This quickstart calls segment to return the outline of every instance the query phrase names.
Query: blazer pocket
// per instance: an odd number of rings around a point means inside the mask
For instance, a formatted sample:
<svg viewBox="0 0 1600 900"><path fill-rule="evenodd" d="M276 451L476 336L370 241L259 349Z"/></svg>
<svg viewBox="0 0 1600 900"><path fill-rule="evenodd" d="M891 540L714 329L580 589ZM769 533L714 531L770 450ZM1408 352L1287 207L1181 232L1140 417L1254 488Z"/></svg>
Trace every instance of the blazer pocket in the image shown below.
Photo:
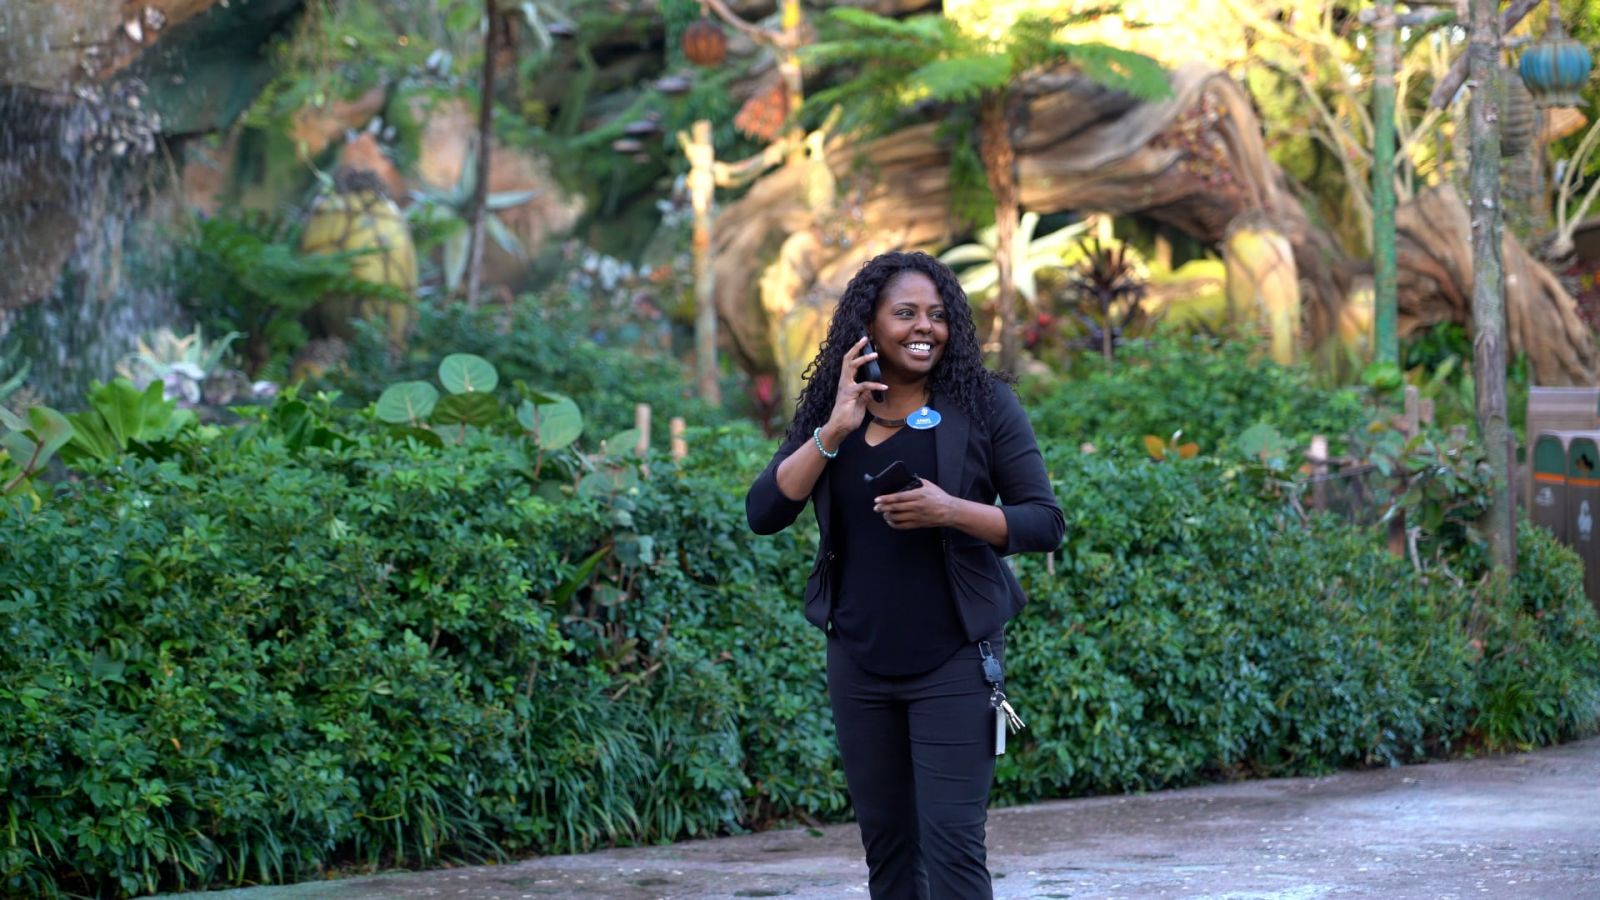
<svg viewBox="0 0 1600 900"><path fill-rule="evenodd" d="M981 598L995 604L1003 604L1011 591L1002 568L1003 564L991 546L981 540L967 536L968 540L949 539L946 543L952 586L958 596L971 599Z"/></svg>

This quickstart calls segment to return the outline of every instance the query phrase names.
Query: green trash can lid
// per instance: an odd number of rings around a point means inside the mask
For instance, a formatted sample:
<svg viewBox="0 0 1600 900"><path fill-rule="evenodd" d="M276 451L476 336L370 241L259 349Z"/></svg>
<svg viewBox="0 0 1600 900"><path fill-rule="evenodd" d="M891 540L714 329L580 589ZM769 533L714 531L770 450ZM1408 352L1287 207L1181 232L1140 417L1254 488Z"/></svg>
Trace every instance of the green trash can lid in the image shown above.
<svg viewBox="0 0 1600 900"><path fill-rule="evenodd" d="M1600 487L1600 446L1593 437L1572 437L1568 447L1568 461L1567 472L1569 484L1576 487Z"/></svg>
<svg viewBox="0 0 1600 900"><path fill-rule="evenodd" d="M1565 482L1568 471L1567 451L1562 436L1545 432L1537 438L1534 448L1533 470L1535 482Z"/></svg>

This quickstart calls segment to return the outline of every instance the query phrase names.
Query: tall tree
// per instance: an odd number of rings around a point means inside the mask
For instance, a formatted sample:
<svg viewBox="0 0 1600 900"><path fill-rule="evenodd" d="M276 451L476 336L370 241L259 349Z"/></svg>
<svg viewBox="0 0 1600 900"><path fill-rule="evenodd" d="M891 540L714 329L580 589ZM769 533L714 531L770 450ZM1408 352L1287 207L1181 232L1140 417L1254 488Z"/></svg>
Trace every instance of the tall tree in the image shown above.
<svg viewBox="0 0 1600 900"><path fill-rule="evenodd" d="M1013 129L1022 76L1056 66L1075 65L1097 82L1147 101L1171 95L1164 69L1144 54L1096 43L1071 43L1059 37L1064 29L1108 13L1104 8L1062 17L1025 13L1007 28L978 34L943 15L932 14L897 20L843 7L829 14L841 33L801 52L813 65L850 64L858 67L853 78L813 95L808 107L845 106L845 126L883 132L902 121L903 114L925 103L962 107L977 114L977 149L993 204L996 229L997 304L1001 327L1001 368L1015 369L1019 354L1014 277L1015 232L1020 210ZM963 117L946 117L949 122L962 122ZM957 140L972 140L968 132Z"/></svg>
<svg viewBox="0 0 1600 900"><path fill-rule="evenodd" d="M1498 0L1471 0L1468 71L1472 87L1468 109L1470 144L1469 183L1473 273L1474 376L1476 414L1479 433L1496 480L1488 517L1490 555L1497 566L1508 570L1514 563L1513 521L1505 376L1507 361L1505 339L1506 324L1502 253L1502 223L1500 193L1500 147L1497 85L1501 24Z"/></svg>
<svg viewBox="0 0 1600 900"><path fill-rule="evenodd" d="M467 255L467 276L465 286L465 300L469 307L476 307L481 274L488 188L490 174L495 82L495 42L502 23L496 0L484 0L484 35L480 82L480 105L478 113L476 152L477 156L476 177L468 211L469 241Z"/></svg>

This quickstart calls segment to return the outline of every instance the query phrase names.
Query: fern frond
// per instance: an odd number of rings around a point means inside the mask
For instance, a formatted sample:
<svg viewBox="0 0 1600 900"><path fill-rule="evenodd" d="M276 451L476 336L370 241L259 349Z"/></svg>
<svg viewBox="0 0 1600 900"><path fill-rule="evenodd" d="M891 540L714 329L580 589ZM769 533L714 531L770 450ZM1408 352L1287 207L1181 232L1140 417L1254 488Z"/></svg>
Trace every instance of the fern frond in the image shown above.
<svg viewBox="0 0 1600 900"><path fill-rule="evenodd" d="M866 62L876 66L902 61L913 63L927 58L930 50L918 42L897 38L867 37L836 40L802 47L799 52L803 63L810 66L824 66L833 64Z"/></svg>
<svg viewBox="0 0 1600 900"><path fill-rule="evenodd" d="M918 40L938 40L946 31L944 17L936 14L925 14L902 20L882 16L853 7L841 7L831 10L828 14L833 21L858 34Z"/></svg>
<svg viewBox="0 0 1600 900"><path fill-rule="evenodd" d="M918 69L910 76L913 92L941 102L962 102L975 99L990 91L1002 89L1009 83L1012 75L1012 59L1009 54L998 53L985 55L938 59Z"/></svg>
<svg viewBox="0 0 1600 900"><path fill-rule="evenodd" d="M1064 57L1077 66L1092 80L1111 89L1121 91L1143 101L1160 101L1173 96L1167 73L1156 61L1140 53L1097 43L1057 44L1059 51Z"/></svg>

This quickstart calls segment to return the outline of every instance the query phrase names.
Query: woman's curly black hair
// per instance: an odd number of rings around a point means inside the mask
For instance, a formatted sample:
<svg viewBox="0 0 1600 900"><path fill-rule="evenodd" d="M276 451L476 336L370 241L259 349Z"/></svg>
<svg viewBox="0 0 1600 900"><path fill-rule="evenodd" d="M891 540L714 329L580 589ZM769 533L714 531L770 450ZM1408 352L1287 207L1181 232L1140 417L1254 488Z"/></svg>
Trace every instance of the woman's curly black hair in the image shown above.
<svg viewBox="0 0 1600 900"><path fill-rule="evenodd" d="M994 381L1014 382L1013 376L988 370L983 364L981 346L968 299L956 276L947 266L927 253L892 251L874 257L859 270L847 285L829 324L828 333L803 375L804 383L788 433L789 440L806 439L831 416L845 353L867 332L884 291L901 274L913 271L926 275L935 286L943 304L949 333L945 348L929 379L931 391L943 402L953 402L980 422L985 420Z"/></svg>

